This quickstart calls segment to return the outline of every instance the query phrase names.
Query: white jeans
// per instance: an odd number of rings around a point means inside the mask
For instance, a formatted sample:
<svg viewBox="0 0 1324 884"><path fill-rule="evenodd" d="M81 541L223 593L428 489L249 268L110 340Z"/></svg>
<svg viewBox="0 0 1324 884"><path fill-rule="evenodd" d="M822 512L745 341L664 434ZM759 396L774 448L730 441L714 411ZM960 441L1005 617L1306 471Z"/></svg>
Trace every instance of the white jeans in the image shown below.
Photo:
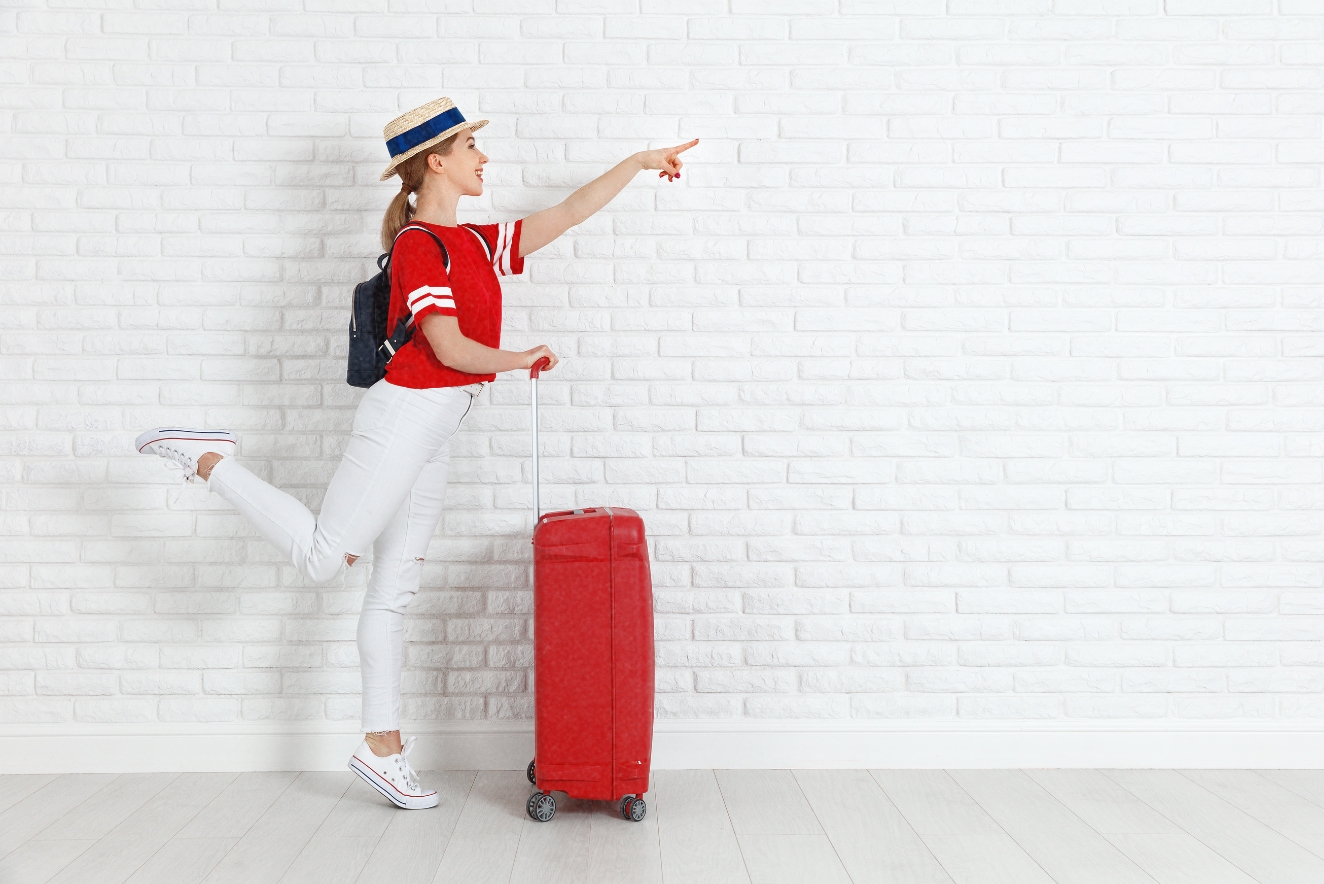
<svg viewBox="0 0 1324 884"><path fill-rule="evenodd" d="M348 556L360 556L372 544L373 567L358 623L357 638L362 676L362 726L365 731L397 730L400 725L404 611L419 588L425 553L441 517L448 476L449 444L482 385L428 389L404 388L380 380L367 390L355 414L351 437L316 518L299 500L267 484L228 456L215 465L207 486L229 501L310 580L323 583L341 572Z"/></svg>

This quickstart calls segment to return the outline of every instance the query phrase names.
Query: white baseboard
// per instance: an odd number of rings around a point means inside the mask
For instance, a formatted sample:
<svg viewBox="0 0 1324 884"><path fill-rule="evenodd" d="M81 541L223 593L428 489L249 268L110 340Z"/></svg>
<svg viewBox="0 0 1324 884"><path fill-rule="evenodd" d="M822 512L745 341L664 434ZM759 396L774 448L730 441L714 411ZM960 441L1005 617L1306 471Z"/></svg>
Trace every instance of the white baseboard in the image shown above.
<svg viewBox="0 0 1324 884"><path fill-rule="evenodd" d="M1168 721L1061 722L1029 721L977 722L774 721L658 721L655 727L654 769L728 768L1324 768L1324 722ZM362 736L344 723L298 723L86 725L62 730L46 725L6 725L0 735L0 774L21 773L295 770L340 770ZM532 722L432 722L404 730L420 739L411 759L417 769L523 769L533 753Z"/></svg>

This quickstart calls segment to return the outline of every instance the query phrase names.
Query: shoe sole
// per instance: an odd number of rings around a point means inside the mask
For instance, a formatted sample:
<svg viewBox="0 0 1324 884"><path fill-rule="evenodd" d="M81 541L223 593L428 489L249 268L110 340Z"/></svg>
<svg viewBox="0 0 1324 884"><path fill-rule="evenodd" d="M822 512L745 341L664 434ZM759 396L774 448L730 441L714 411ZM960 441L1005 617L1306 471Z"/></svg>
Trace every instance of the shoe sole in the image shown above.
<svg viewBox="0 0 1324 884"><path fill-rule="evenodd" d="M140 434L135 441L135 446L139 452L152 443L169 439L192 441L227 443L233 446L237 446L237 436L231 431L209 431L174 428L157 428Z"/></svg>
<svg viewBox="0 0 1324 884"><path fill-rule="evenodd" d="M438 805L438 797L435 792L425 796L408 796L401 793L391 784L387 782L365 765L359 763L357 757L352 757L348 764L349 768L357 774L369 784L399 807L407 809L428 809Z"/></svg>

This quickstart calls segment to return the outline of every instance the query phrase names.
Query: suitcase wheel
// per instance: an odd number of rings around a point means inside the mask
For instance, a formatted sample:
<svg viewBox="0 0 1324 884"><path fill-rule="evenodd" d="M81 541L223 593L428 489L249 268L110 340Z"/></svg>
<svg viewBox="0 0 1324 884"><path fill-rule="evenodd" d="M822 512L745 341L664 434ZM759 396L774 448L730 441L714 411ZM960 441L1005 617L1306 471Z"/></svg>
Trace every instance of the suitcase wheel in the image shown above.
<svg viewBox="0 0 1324 884"><path fill-rule="evenodd" d="M629 820L637 822L641 821L645 818L647 810L647 806L645 802L642 798L636 798L632 796L627 796L620 801L620 811L623 818Z"/></svg>
<svg viewBox="0 0 1324 884"><path fill-rule="evenodd" d="M548 793L536 792L529 797L526 807L527 813L532 819L542 822L546 822L552 819L556 810L556 803L552 795Z"/></svg>
<svg viewBox="0 0 1324 884"><path fill-rule="evenodd" d="M535 760L531 760L526 769L526 775L530 784L536 784L535 767Z"/></svg>

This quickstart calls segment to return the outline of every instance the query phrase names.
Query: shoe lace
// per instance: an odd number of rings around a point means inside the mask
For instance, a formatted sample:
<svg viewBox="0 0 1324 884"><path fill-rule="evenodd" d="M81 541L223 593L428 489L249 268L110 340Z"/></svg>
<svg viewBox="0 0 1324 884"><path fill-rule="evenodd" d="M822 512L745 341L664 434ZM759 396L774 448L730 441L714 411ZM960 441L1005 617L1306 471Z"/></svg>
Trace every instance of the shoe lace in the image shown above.
<svg viewBox="0 0 1324 884"><path fill-rule="evenodd" d="M417 791L420 787L419 779L417 773L408 762L407 758L416 742L416 737L411 736L404 742L400 756L400 764L407 783L410 788Z"/></svg>
<svg viewBox="0 0 1324 884"><path fill-rule="evenodd" d="M180 450L166 444L158 443L155 449L170 462L176 465L184 471L184 478L186 482L195 472L194 465L188 456Z"/></svg>

